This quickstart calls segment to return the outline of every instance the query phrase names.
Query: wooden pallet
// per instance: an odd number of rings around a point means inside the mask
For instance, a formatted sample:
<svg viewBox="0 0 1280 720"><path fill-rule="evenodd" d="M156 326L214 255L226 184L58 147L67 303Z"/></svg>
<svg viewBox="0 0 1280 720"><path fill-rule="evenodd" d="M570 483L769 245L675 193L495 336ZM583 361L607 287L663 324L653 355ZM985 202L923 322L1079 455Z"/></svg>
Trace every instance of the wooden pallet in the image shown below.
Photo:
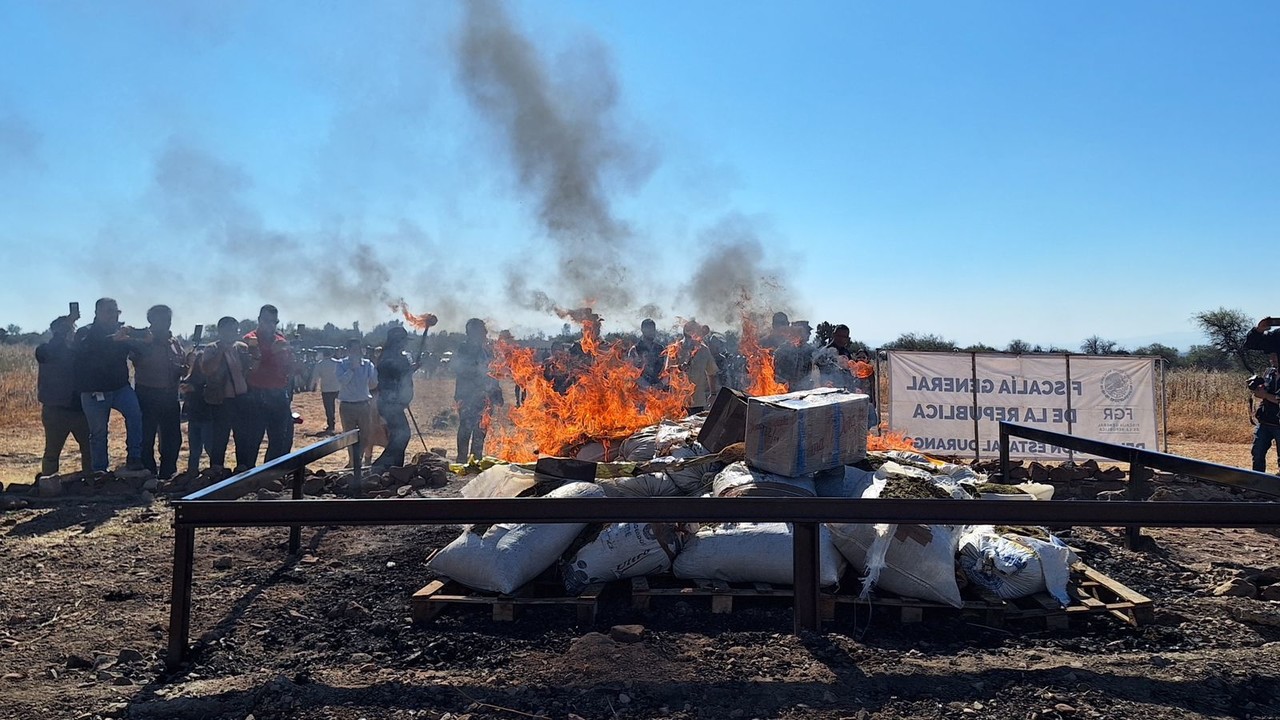
<svg viewBox="0 0 1280 720"><path fill-rule="evenodd" d="M451 606L472 605L487 605L491 607L492 619L496 621L514 621L520 611L530 606L571 606L576 608L578 623L585 626L594 625L598 606L599 597L605 586L603 582L590 585L577 595L567 595L562 584L536 580L526 584L510 595L485 592L469 588L451 580L440 579L431 582L415 593L411 599L412 615L414 622L425 622L435 617Z"/></svg>
<svg viewBox="0 0 1280 720"><path fill-rule="evenodd" d="M639 577L631 579L631 596L633 609L648 612L654 599L670 599L709 598L712 614L728 614L734 612L735 602L750 601L782 601L790 605L794 594L791 586L779 586L764 582L744 583L730 583L720 580L685 580L666 575ZM823 592L820 597L820 613L824 622L834 620L835 612L834 596Z"/></svg>
<svg viewBox="0 0 1280 720"><path fill-rule="evenodd" d="M1068 629L1071 618L1097 614L1110 614L1134 626L1152 622L1154 614L1154 605L1150 599L1083 563L1076 563L1067 590L1072 602L1064 608L1056 600L1045 592L1007 601L983 590L976 598L965 600L961 608L920 599L890 596L874 596L869 600L859 599L856 594L834 596L836 605L868 605L888 609L896 614L902 624L921 622L926 612L958 612L977 617L982 624L1002 628L1007 622L1030 621L1043 624L1047 630Z"/></svg>

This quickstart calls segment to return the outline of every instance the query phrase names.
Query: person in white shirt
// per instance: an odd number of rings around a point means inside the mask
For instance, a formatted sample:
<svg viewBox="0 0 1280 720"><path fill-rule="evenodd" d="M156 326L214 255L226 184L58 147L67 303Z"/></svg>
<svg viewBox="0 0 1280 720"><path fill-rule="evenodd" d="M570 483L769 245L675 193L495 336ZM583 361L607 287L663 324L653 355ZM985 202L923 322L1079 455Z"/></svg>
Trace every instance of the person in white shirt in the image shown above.
<svg viewBox="0 0 1280 720"><path fill-rule="evenodd" d="M355 429L361 430L361 445L366 444L366 435L372 428L373 416L373 407L371 389L377 386L377 370L373 363L362 356L362 347L360 338L352 338L346 342L346 357L332 362L337 366L335 376L338 389L336 395L339 405L339 414L343 432ZM354 467L359 445L349 447L351 465Z"/></svg>
<svg viewBox="0 0 1280 720"><path fill-rule="evenodd" d="M335 415L339 386L337 377L338 359L333 357L333 351L326 348L321 350L321 358L315 368L315 376L318 380L327 424L323 434L332 435L335 430Z"/></svg>

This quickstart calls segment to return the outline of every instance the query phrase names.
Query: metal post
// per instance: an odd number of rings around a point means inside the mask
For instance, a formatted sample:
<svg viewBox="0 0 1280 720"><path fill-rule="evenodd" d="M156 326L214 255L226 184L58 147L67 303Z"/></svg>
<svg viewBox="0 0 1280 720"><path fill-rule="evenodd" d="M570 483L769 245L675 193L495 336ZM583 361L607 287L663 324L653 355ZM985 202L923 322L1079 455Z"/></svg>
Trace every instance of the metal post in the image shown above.
<svg viewBox="0 0 1280 720"><path fill-rule="evenodd" d="M1145 499L1147 488L1147 475L1149 471L1140 461L1130 461L1130 476L1127 490L1126 499L1130 501L1141 501ZM1142 527L1138 525L1127 525L1126 530L1126 546L1130 549L1138 549L1142 541Z"/></svg>
<svg viewBox="0 0 1280 720"><path fill-rule="evenodd" d="M172 575L169 630L169 643L166 666L171 671L177 669L185 659L188 648L193 570L193 555L195 532L195 526L175 524L174 557Z"/></svg>
<svg viewBox="0 0 1280 720"><path fill-rule="evenodd" d="M292 474L292 499L300 501L303 497L303 487L305 467L298 467ZM301 534L301 525L290 525L289 555L294 556L298 555L300 550Z"/></svg>
<svg viewBox="0 0 1280 720"><path fill-rule="evenodd" d="M354 452L352 465L353 471L352 478L349 487L349 492L353 497L357 497L361 496L363 491L362 442L360 439L359 430L357 430L357 441L354 446Z"/></svg>
<svg viewBox="0 0 1280 720"><path fill-rule="evenodd" d="M815 631L820 629L820 569L819 522L795 522L793 526L793 569L794 633L799 634L803 631Z"/></svg>
<svg viewBox="0 0 1280 720"><path fill-rule="evenodd" d="M999 425L999 455L1001 483L1009 483L1010 461L1010 435L1009 430L1005 423L1001 422Z"/></svg>

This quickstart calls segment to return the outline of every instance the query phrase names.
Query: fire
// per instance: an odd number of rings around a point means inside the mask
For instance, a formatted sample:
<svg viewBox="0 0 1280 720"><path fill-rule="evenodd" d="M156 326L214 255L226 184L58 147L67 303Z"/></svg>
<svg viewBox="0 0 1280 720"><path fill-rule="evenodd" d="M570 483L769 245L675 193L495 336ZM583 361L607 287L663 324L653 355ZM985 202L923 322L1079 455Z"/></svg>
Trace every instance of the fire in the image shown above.
<svg viewBox="0 0 1280 720"><path fill-rule="evenodd" d="M914 440L903 433L893 430L887 430L881 435L868 434L867 449L875 451L902 450L914 450Z"/></svg>
<svg viewBox="0 0 1280 720"><path fill-rule="evenodd" d="M522 348L501 336L495 346L495 359L490 368L496 377L509 379L526 391L525 402L519 407L510 406L507 414L510 424L494 424L491 441L496 455L512 462L528 462L542 455L566 455L589 441L618 442L642 427L682 415L693 384L677 372L668 377L667 388L640 388L638 382L642 370L625 357L627 348L620 342L600 343L598 317L593 313L582 321L585 331L580 353L557 352L543 364L533 348Z"/></svg>
<svg viewBox="0 0 1280 720"><path fill-rule="evenodd" d="M417 330L424 331L437 324L438 319L435 315L430 313L416 314L412 313L403 299L399 299L386 303L392 312L399 312L407 323Z"/></svg>
<svg viewBox="0 0 1280 720"><path fill-rule="evenodd" d="M742 318L742 332L739 344L739 351L746 359L748 376L750 384L746 391L750 396L761 396L781 394L788 392L788 387L775 379L773 353L769 350L761 347L756 326L745 313Z"/></svg>
<svg viewBox="0 0 1280 720"><path fill-rule="evenodd" d="M874 374L874 369L872 365L864 361L856 361L850 366L854 376L860 379L866 379L871 378Z"/></svg>

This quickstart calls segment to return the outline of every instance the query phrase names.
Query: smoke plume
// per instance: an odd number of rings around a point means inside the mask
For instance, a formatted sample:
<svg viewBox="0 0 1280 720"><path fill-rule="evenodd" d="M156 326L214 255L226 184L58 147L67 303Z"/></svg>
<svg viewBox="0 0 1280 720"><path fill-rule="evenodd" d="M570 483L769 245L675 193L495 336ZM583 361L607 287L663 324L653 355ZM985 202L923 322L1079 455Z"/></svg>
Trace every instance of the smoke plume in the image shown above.
<svg viewBox="0 0 1280 720"><path fill-rule="evenodd" d="M698 246L707 249L678 297L700 317L731 325L736 324L744 315L759 316L777 310L788 310L783 304L788 301L784 268L768 266L760 228L762 221L735 213L726 217L700 234Z"/></svg>
<svg viewBox="0 0 1280 720"><path fill-rule="evenodd" d="M506 285L511 300L531 309L543 310L552 294L567 294L566 303L591 302L606 308L630 308L635 304L629 264L631 227L616 215L610 201L610 188L617 183L638 183L648 176L654 163L620 130L616 115L619 93L608 54L598 42L586 39L572 50L564 72L553 73L535 47L513 24L499 0L473 0L465 5L462 36L458 45L458 78L467 98L497 132L511 164L520 191L533 199L539 225L553 242L557 275L553 290L529 290L523 277L513 277ZM509 273L519 275L520 269L513 267Z"/></svg>

